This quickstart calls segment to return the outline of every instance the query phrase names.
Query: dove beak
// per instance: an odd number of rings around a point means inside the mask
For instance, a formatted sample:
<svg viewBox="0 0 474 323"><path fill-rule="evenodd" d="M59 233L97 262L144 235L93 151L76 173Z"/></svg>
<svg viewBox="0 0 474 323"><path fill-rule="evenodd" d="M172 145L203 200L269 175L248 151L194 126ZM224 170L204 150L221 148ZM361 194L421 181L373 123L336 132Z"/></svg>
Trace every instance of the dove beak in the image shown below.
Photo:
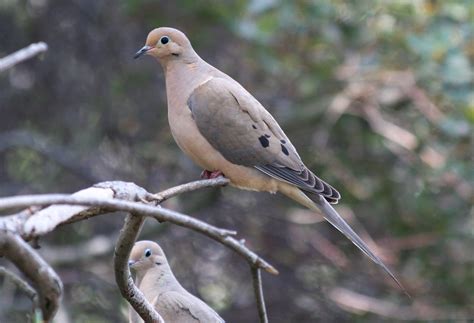
<svg viewBox="0 0 474 323"><path fill-rule="evenodd" d="M150 50L153 47L149 46L145 45L145 46L140 49L140 50L135 53L134 58L135 59L136 59L145 54L146 54L146 52Z"/></svg>
<svg viewBox="0 0 474 323"><path fill-rule="evenodd" d="M128 261L128 266L131 267L136 263L135 261L131 260Z"/></svg>

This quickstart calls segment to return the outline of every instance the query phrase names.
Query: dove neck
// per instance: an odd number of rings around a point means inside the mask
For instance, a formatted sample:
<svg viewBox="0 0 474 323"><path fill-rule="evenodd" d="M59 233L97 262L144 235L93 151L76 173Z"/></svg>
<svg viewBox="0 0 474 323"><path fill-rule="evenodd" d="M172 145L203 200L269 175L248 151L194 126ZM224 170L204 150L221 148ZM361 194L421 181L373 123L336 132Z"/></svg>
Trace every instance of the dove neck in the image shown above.
<svg viewBox="0 0 474 323"><path fill-rule="evenodd" d="M171 62L164 68L165 72L165 78L168 101L168 107L172 110L185 108L187 99L195 87L209 79L209 75L206 73L208 64L198 57L197 60L187 63L183 61L175 62Z"/></svg>
<svg viewBox="0 0 474 323"><path fill-rule="evenodd" d="M137 277L137 283L139 284L139 288L143 293L148 300L152 299L162 292L167 291L178 291L182 289L181 285L179 283L172 272L168 264L163 264L158 267L153 268L149 270L141 277Z"/></svg>
<svg viewBox="0 0 474 323"><path fill-rule="evenodd" d="M196 64L202 60L196 52L190 47L181 52L170 55L164 57L158 58L158 60L162 67L166 74L169 69L173 69L177 66L183 65Z"/></svg>

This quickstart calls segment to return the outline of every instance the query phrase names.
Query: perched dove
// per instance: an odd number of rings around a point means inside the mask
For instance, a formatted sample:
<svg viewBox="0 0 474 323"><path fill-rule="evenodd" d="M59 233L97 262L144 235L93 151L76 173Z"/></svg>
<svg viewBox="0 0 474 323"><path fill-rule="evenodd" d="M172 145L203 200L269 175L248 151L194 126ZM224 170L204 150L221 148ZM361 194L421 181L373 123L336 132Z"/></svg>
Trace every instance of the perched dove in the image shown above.
<svg viewBox="0 0 474 323"><path fill-rule="evenodd" d="M135 54L135 59L145 54L155 57L161 65L165 73L169 123L173 137L181 149L204 170L203 174L212 177L222 174L229 179L231 185L244 189L275 193L280 192L312 210L323 212L324 218L340 231L371 259L380 266L401 286L397 279L335 210L329 203L337 203L341 196L338 191L317 176L305 166L293 145L270 113L244 88L232 78L206 62L195 52L185 34L173 28L162 27L152 30L148 35L145 46Z"/></svg>
<svg viewBox="0 0 474 323"><path fill-rule="evenodd" d="M143 293L146 298L160 315L166 323L170 322L179 323L223 323L224 321L215 311L202 301L190 293L182 287L173 274L163 251L157 243L150 241L137 241L131 252L129 263L130 268L136 273L136 284ZM130 323L144 322L133 309L130 309Z"/></svg>

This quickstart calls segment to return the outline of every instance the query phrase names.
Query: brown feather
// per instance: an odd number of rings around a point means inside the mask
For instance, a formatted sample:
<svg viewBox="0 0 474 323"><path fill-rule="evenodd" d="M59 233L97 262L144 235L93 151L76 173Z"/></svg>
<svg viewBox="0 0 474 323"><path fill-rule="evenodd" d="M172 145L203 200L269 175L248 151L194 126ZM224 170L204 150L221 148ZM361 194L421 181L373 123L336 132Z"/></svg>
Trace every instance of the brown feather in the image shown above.
<svg viewBox="0 0 474 323"><path fill-rule="evenodd" d="M191 94L187 103L198 129L214 148L220 152L227 160L235 164L255 168L272 177L292 184L306 191L320 194L332 203L336 203L340 198L338 191L312 173L303 163L290 141L270 114L246 91L236 87L234 83L226 79L216 77L198 86Z"/></svg>

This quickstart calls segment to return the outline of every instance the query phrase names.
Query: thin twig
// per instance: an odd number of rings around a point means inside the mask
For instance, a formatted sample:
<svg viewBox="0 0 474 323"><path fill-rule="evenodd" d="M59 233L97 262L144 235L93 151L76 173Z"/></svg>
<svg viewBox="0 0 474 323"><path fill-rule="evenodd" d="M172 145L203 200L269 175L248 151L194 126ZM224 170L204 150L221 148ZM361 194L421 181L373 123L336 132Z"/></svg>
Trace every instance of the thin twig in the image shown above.
<svg viewBox="0 0 474 323"><path fill-rule="evenodd" d="M37 42L39 43L34 43L5 57L0 59L0 72L7 70L19 63L29 59L41 53L45 52L48 48L47 44L43 42Z"/></svg>
<svg viewBox="0 0 474 323"><path fill-rule="evenodd" d="M32 281L37 291L39 302L42 312L43 320L48 321L54 317L59 305L62 293L62 283L58 276L52 268L37 254L33 248L17 235L4 231L0 231L0 250L3 255L17 266L17 267L26 277Z"/></svg>
<svg viewBox="0 0 474 323"><path fill-rule="evenodd" d="M148 301L143 294L135 285L131 276L128 264L130 253L144 223L145 217L140 215L135 215L129 214L126 218L117 240L114 257L114 267L116 282L122 295L145 322L159 322L164 323L164 321L158 313L154 309L152 305Z"/></svg>
<svg viewBox="0 0 474 323"><path fill-rule="evenodd" d="M268 320L264 298L262 281L260 268L251 265L250 267L251 269L253 285L255 297L256 298L259 317L260 323L268 323Z"/></svg>
<svg viewBox="0 0 474 323"><path fill-rule="evenodd" d="M0 276L3 276L10 281L27 295L32 301L35 305L36 307L37 299L37 294L36 292L31 285L14 273L2 266L0 266Z"/></svg>
<svg viewBox="0 0 474 323"><path fill-rule="evenodd" d="M200 180L187 183L167 189L158 193L148 196L146 199L156 201L158 204L170 198L183 193L209 187L226 186L229 182L228 178L223 177L219 177L217 178L204 180Z"/></svg>

